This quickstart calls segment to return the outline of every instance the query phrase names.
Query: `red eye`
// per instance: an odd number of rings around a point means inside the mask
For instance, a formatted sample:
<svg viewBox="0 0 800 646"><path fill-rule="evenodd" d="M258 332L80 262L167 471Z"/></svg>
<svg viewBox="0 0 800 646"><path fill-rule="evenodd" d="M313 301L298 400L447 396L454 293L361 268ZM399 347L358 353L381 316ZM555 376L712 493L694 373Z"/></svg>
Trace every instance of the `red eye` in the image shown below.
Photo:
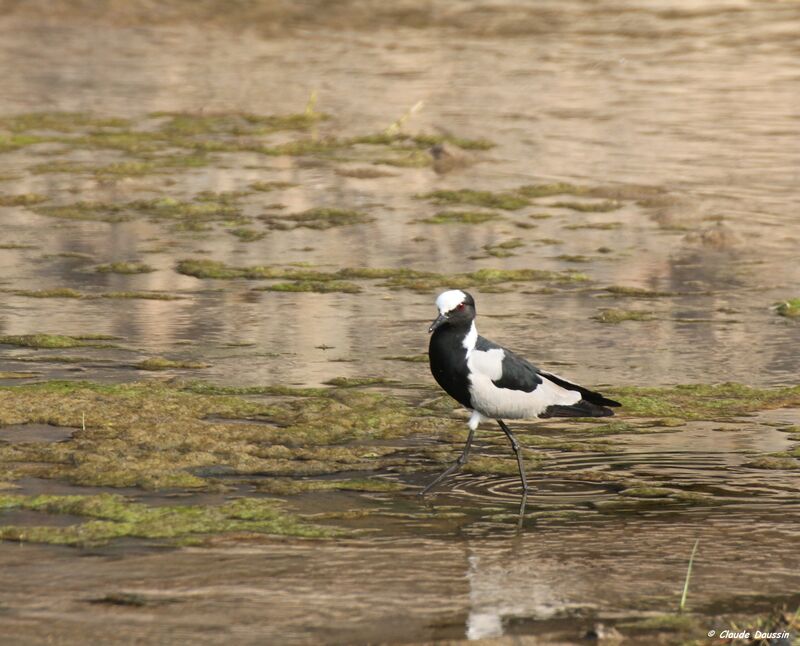
<svg viewBox="0 0 800 646"><path fill-rule="evenodd" d="M465 304L463 303L459 303L458 307L457 305L457 310L463 310L465 308Z"/></svg>

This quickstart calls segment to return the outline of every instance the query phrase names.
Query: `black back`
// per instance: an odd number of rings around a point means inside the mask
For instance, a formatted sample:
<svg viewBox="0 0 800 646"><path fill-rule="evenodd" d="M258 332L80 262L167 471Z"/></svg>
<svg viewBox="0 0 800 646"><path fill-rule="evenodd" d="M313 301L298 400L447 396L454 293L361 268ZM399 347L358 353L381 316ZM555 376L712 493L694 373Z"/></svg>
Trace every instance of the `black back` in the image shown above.
<svg viewBox="0 0 800 646"><path fill-rule="evenodd" d="M435 330L430 339L429 348L429 356L431 372L437 382L448 394L465 407L471 408L471 399L469 389L468 369L466 359L466 350L463 345L463 340L469 332L471 320L463 324L445 324Z"/></svg>

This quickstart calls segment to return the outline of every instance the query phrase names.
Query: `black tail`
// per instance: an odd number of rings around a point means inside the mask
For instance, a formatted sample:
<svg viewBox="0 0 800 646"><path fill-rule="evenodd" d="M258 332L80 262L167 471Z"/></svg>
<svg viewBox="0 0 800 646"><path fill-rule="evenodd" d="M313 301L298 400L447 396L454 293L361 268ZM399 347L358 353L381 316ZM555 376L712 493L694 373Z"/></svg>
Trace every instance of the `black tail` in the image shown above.
<svg viewBox="0 0 800 646"><path fill-rule="evenodd" d="M606 398L600 393L593 391L572 383L562 378L551 373L541 372L547 379L568 390L572 390L580 392L582 400L573 406L579 406L587 404L593 404L599 407L620 407L622 403ZM613 412L609 411L604 414L595 413L588 416L604 416L613 415Z"/></svg>
<svg viewBox="0 0 800 646"><path fill-rule="evenodd" d="M538 416L540 418L565 417L605 417L614 415L613 410L604 406L583 399L572 405L552 405L546 408L545 411ZM616 401L607 405L611 405L620 406ZM600 396L605 402L610 402L613 400L606 400Z"/></svg>

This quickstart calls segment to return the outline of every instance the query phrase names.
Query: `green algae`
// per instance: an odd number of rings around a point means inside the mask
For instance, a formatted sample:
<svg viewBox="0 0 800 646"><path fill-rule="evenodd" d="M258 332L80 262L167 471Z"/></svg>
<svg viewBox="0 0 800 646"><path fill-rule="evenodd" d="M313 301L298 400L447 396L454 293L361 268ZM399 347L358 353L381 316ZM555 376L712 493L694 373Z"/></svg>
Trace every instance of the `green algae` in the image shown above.
<svg viewBox="0 0 800 646"><path fill-rule="evenodd" d="M504 270L487 268L468 273L447 275L407 269L369 268L344 268L331 273L307 268L300 269L263 266L241 267L232 267L218 261L203 259L186 259L178 262L176 269L179 273L196 277L228 280L237 278L256 279L285 279L298 281L373 280L384 280L383 285L419 291L428 291L437 287L448 286L452 288L491 287L516 282L547 281L566 284L587 281L588 277L583 274L572 272L556 272L532 269Z"/></svg>
<svg viewBox="0 0 800 646"><path fill-rule="evenodd" d="M479 224L499 219L500 217L496 212L488 211L441 211L428 218L426 218L418 221L433 224Z"/></svg>
<svg viewBox="0 0 800 646"><path fill-rule="evenodd" d="M589 223L573 224L565 226L564 228L570 230L580 230L584 229L593 230L615 230L621 228L623 225L619 222L603 222L601 223Z"/></svg>
<svg viewBox="0 0 800 646"><path fill-rule="evenodd" d="M616 324L627 321L649 321L654 319L653 312L648 311L626 310L611 308L602 310L591 318L602 323Z"/></svg>
<svg viewBox="0 0 800 646"><path fill-rule="evenodd" d="M385 177L393 177L394 173L389 172L375 168L367 167L359 167L353 168L336 169L336 174L343 177L347 177L357 179L375 179Z"/></svg>
<svg viewBox="0 0 800 646"><path fill-rule="evenodd" d="M204 194L199 194L194 201L180 200L169 197L165 197L148 200L138 200L126 203L94 202L80 201L72 204L34 207L33 211L41 215L70 220L90 220L114 223L128 220L136 216L145 216L154 221L161 221L189 229L212 222L245 222L240 209L230 197Z"/></svg>
<svg viewBox="0 0 800 646"><path fill-rule="evenodd" d="M795 470L800 469L800 462L794 458L781 456L763 456L747 463L745 466L753 468L773 470Z"/></svg>
<svg viewBox="0 0 800 646"><path fill-rule="evenodd" d="M433 158L425 151L419 150L412 150L410 151L404 151L391 157L382 157L375 159L373 163L379 165L385 165L403 168L423 168L433 165Z"/></svg>
<svg viewBox="0 0 800 646"><path fill-rule="evenodd" d="M249 191L244 191L232 190L230 191L201 191L194 196L194 200L197 202L214 203L226 205L232 205L237 204L240 199L250 194Z"/></svg>
<svg viewBox="0 0 800 646"><path fill-rule="evenodd" d="M167 197L150 200L138 200L125 205L125 208L144 214L156 220L199 222L203 223L214 221L233 222L242 221L241 211L230 196L214 196L207 194L200 194L196 201L188 201Z"/></svg>
<svg viewBox="0 0 800 646"><path fill-rule="evenodd" d="M118 337L103 335L84 335L74 336L43 334L28 334L26 335L14 335L0 336L0 345L13 345L21 347L50 349L61 348L87 347L108 348L117 347L107 342Z"/></svg>
<svg viewBox="0 0 800 646"><path fill-rule="evenodd" d="M373 218L354 210L321 207L317 207L298 213L281 216L275 216L267 219L268 223L279 226L286 226L286 223L293 223L295 227L302 227L321 230L337 227L371 222Z"/></svg>
<svg viewBox="0 0 800 646"><path fill-rule="evenodd" d="M800 298L794 298L781 302L776 305L776 310L779 315L789 318L795 318L800 317Z"/></svg>
<svg viewBox="0 0 800 646"><path fill-rule="evenodd" d="M289 188L297 186L295 183L282 181L258 181L250 184L249 186L252 190L262 192L268 192L281 189Z"/></svg>
<svg viewBox="0 0 800 646"><path fill-rule="evenodd" d="M194 168L200 168L210 164L211 160L205 153L193 153L182 155L150 155L141 160L116 162L110 164L92 167L86 167L80 170L71 171L64 167L57 171L49 170L49 172L75 172L88 171L99 177L138 177L153 174L172 172L179 169ZM40 167L35 168L35 172L47 172Z"/></svg>
<svg viewBox="0 0 800 646"><path fill-rule="evenodd" d="M165 301L184 300L181 296L160 292L121 291L114 291L95 294L84 295L85 298L124 299L158 300Z"/></svg>
<svg viewBox="0 0 800 646"><path fill-rule="evenodd" d="M397 384L398 381L382 377L337 377L324 382L328 385L335 386L342 388L352 388L366 386Z"/></svg>
<svg viewBox="0 0 800 646"><path fill-rule="evenodd" d="M55 131L68 133L87 128L124 128L130 125L130 121L119 118L113 118L97 117L84 112L53 111L55 112L37 112L4 117L0 118L0 129L6 130L16 133L35 131Z"/></svg>
<svg viewBox="0 0 800 646"><path fill-rule="evenodd" d="M266 233L243 227L237 227L239 228L229 229L227 232L244 242L254 242L263 239L266 235Z"/></svg>
<svg viewBox="0 0 800 646"><path fill-rule="evenodd" d="M136 364L135 367L140 370L153 371L157 371L173 369L200 369L209 367L209 364L195 361L188 361L172 360L162 357L151 357Z"/></svg>
<svg viewBox="0 0 800 646"><path fill-rule="evenodd" d="M483 247L487 254L494 257L509 257L515 255L511 250L524 246L524 242L519 238L514 238L501 242L492 244L488 244Z"/></svg>
<svg viewBox="0 0 800 646"><path fill-rule="evenodd" d="M588 189L574 185L574 184L560 182L556 183L529 185L525 185L518 188L517 192L527 198L537 198L558 195L581 195L587 192Z"/></svg>
<svg viewBox="0 0 800 646"><path fill-rule="evenodd" d="M53 288L51 289L29 290L16 290L12 292L14 295L33 298L70 298L79 299L85 296L80 292L71 288Z"/></svg>
<svg viewBox="0 0 800 646"><path fill-rule="evenodd" d="M123 213L125 209L124 205L99 202L80 201L75 203L66 205L40 206L33 209L38 214L50 217L69 220L80 220L99 221L113 223L124 221L131 217Z"/></svg>
<svg viewBox="0 0 800 646"><path fill-rule="evenodd" d="M335 293L361 293L361 288L354 283L340 280L318 281L305 280L299 281L277 283L256 288L252 291L294 292Z"/></svg>
<svg viewBox="0 0 800 646"><path fill-rule="evenodd" d="M117 261L112 263L99 265L94 268L94 271L98 273L135 274L150 273L156 270L146 263L134 261Z"/></svg>
<svg viewBox="0 0 800 646"><path fill-rule="evenodd" d="M67 442L0 445L0 466L22 477L60 478L79 485L156 489L171 488L218 490L226 486L214 479L214 474L315 475L352 471L372 471L405 462L391 447L368 445L365 440L382 440L450 429L455 422L433 418L432 412L417 408L397 397L356 387L356 383L344 380L339 388L299 389L284 386L228 388L193 382L188 383L152 381L131 384L105 385L88 382L53 381L0 388L0 425L38 423L78 427L83 429ZM240 394L267 396L268 400L253 401L241 398Z"/></svg>
<svg viewBox="0 0 800 646"><path fill-rule="evenodd" d="M605 291L616 296L630 297L647 298L657 298L674 296L674 292L669 292L659 291L636 287L613 285L605 288Z"/></svg>
<svg viewBox="0 0 800 646"><path fill-rule="evenodd" d="M470 139L452 135L428 134L420 133L422 134L411 135L410 138L417 146L421 146L427 148L435 145L450 144L454 145L464 150L485 151L495 147L495 143L485 138ZM408 136L398 133L397 138L407 137Z"/></svg>
<svg viewBox="0 0 800 646"><path fill-rule="evenodd" d="M325 397L331 392L326 388L306 388L282 385L240 386L226 386L200 381L191 380L179 382L175 385L180 391L203 395L232 395L247 396L258 395L300 397Z"/></svg>
<svg viewBox="0 0 800 646"><path fill-rule="evenodd" d="M192 276L197 278L226 279L240 278L247 277L244 268L230 267L221 262L217 261L197 259L179 261L176 266L176 271L181 274Z"/></svg>
<svg viewBox="0 0 800 646"><path fill-rule="evenodd" d="M754 411L795 406L800 406L800 385L769 389L758 388L736 383L713 384L690 384L658 388L624 387L610 389L609 395L622 403L624 415L639 417L654 417L677 418L688 420L714 419L737 416Z"/></svg>
<svg viewBox="0 0 800 646"><path fill-rule="evenodd" d="M0 207L17 206L28 206L40 203L45 201L48 199L41 195L33 193L26 193L28 194L4 195L0 195Z"/></svg>
<svg viewBox="0 0 800 646"><path fill-rule="evenodd" d="M458 190L438 190L419 196L436 204L461 204L506 210L517 210L529 204L529 199L513 193L497 193L489 191L481 191L469 189L462 189Z"/></svg>
<svg viewBox="0 0 800 646"><path fill-rule="evenodd" d="M166 121L160 127L161 132L178 135L187 136L224 134L237 136L242 135L268 134L273 132L295 130L308 130L319 122L330 118L326 114L313 111L306 111L301 113L294 113L278 115L260 115L249 113L224 112L216 113L164 112L152 113L150 117L165 117Z"/></svg>
<svg viewBox="0 0 800 646"><path fill-rule="evenodd" d="M404 490L406 486L400 483L381 479L356 479L334 480L329 479L321 480L278 478L270 478L256 482L256 491L275 495L286 496L310 492L329 491L351 491L381 493L395 492Z"/></svg>
<svg viewBox="0 0 800 646"><path fill-rule="evenodd" d="M484 138L474 139L463 138L451 135L429 134L424 133L412 134L387 129L382 132L358 136L349 140L353 144L364 144L376 146L384 146L400 148L405 147L412 147L420 150L429 148L434 145L451 144L465 150L489 150L496 144Z"/></svg>
<svg viewBox="0 0 800 646"><path fill-rule="evenodd" d="M582 255L560 254L554 258L565 262L578 263L584 263L589 262L592 260L586 256Z"/></svg>
<svg viewBox="0 0 800 646"><path fill-rule="evenodd" d="M17 150L32 145L48 141L45 138L33 135L23 134L4 134L0 133L0 153L2 153Z"/></svg>
<svg viewBox="0 0 800 646"><path fill-rule="evenodd" d="M58 355L44 355L39 354L31 356L18 356L13 359L16 361L30 363L58 363L71 364L86 363L97 360L89 357Z"/></svg>
<svg viewBox="0 0 800 646"><path fill-rule="evenodd" d="M397 355L380 357L384 360L417 363L427 363L429 359L426 354L422 354L418 355Z"/></svg>
<svg viewBox="0 0 800 646"><path fill-rule="evenodd" d="M52 254L48 254L42 257L49 259L52 258L64 258L77 260L84 261L90 261L95 260L93 256L89 254L78 252L59 252Z"/></svg>
<svg viewBox="0 0 800 646"><path fill-rule="evenodd" d="M464 465L463 470L464 471L478 475L502 475L511 476L519 473L516 460L512 458L503 458L483 456L471 456L470 460Z"/></svg>
<svg viewBox="0 0 800 646"><path fill-rule="evenodd" d="M5 525L0 528L0 539L24 542L36 542L66 545L95 545L126 537L174 542L209 534L226 534L236 532L248 532L308 538L319 538L335 536L341 532L332 528L314 526L282 510L277 501L267 499L241 498L216 506L197 505L151 506L131 501L121 496L109 494L56 496L52 495L31 496L4 494L0 496L0 509L21 509L50 514L67 514L88 519L79 524L67 526L21 526Z"/></svg>
<svg viewBox="0 0 800 646"><path fill-rule="evenodd" d="M0 244L0 249L5 250L22 250L35 249L39 247L32 245L19 243L15 243L4 243Z"/></svg>
<svg viewBox="0 0 800 646"><path fill-rule="evenodd" d="M114 291L110 292L92 293L81 292L70 288L53 288L51 289L29 290L0 290L1 291L8 291L17 296L33 298L65 298L90 300L103 299L131 299L154 300L170 301L175 300L182 300L182 297L160 292Z"/></svg>
<svg viewBox="0 0 800 646"><path fill-rule="evenodd" d="M609 201L598 202L575 202L567 201L548 204L548 207L561 208L568 209L579 212L609 212L617 210L622 207L622 203L617 201Z"/></svg>

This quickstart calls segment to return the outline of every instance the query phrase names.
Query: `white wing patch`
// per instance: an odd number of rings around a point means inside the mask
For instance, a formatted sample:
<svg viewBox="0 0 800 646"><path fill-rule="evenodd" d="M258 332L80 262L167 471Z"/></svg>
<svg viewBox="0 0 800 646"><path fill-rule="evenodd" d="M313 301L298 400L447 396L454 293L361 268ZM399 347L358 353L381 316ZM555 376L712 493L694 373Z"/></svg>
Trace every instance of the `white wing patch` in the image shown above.
<svg viewBox="0 0 800 646"><path fill-rule="evenodd" d="M533 418L537 417L551 405L572 405L578 402L582 397L580 392L566 389L558 385L541 375L542 381L532 392L500 388L492 382L502 377L502 361L505 354L502 349L493 349L486 352L475 350L468 356L468 366L471 376L470 392L473 408L485 417L497 419L502 418L512 419Z"/></svg>
<svg viewBox="0 0 800 646"><path fill-rule="evenodd" d="M467 354L467 361L468 367L471 373L478 373L489 378L491 380L499 380L502 376L502 364L505 354L503 349L498 348L485 351L474 349Z"/></svg>

